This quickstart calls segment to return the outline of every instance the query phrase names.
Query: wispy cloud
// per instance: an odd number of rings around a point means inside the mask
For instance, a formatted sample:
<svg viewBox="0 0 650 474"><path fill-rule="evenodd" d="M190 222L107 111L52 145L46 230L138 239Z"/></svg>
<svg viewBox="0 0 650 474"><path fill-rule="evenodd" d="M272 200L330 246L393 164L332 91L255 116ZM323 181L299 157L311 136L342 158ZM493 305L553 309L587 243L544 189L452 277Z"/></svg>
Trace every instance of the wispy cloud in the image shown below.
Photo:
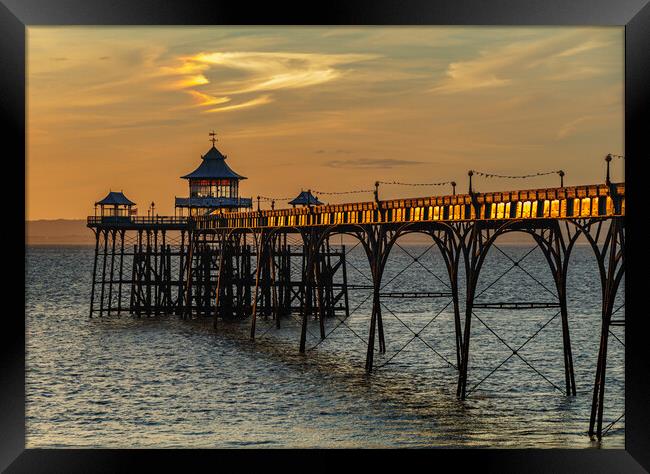
<svg viewBox="0 0 650 474"><path fill-rule="evenodd" d="M241 109L255 107L255 106L267 104L274 100L268 95L263 95L257 98L244 102L227 106L210 109L205 112L209 113L224 112L228 111Z"/></svg>
<svg viewBox="0 0 650 474"><path fill-rule="evenodd" d="M319 149L314 151L314 153L319 154L347 154L354 153L350 150L340 149L329 150L325 149Z"/></svg>
<svg viewBox="0 0 650 474"><path fill-rule="evenodd" d="M594 40L588 40L578 45L565 50L557 54L556 57L568 57L572 56L588 51L599 48L605 47L610 45L609 42Z"/></svg>
<svg viewBox="0 0 650 474"><path fill-rule="evenodd" d="M160 68L160 73L165 76L180 77L169 82L167 86L172 89L189 89L195 98L201 99L200 104L206 106L214 105L214 100L231 101L236 96L260 92L272 92L282 90L310 87L333 81L343 76L345 72L338 68L345 64L374 59L377 55L274 52L202 52L194 55L179 57L177 66L165 66ZM273 99L269 94L209 111L223 111L234 110L270 103ZM226 79L233 71L239 73L235 79ZM194 89L200 86L206 86L200 91ZM210 99L216 95L219 99Z"/></svg>
<svg viewBox="0 0 650 474"><path fill-rule="evenodd" d="M194 98L196 103L193 105L198 106L208 106L217 105L223 103L229 102L232 100L228 97L217 97L194 90L185 91Z"/></svg>
<svg viewBox="0 0 650 474"><path fill-rule="evenodd" d="M478 57L450 63L445 72L445 76L430 91L441 94L451 94L479 89L509 86L516 82L522 84L533 75L535 79L558 81L576 80L601 74L604 70L577 61L574 57L592 50L608 46L608 42L590 39L584 40L584 35L573 33L553 35L554 36L514 43L481 51Z"/></svg>
<svg viewBox="0 0 650 474"><path fill-rule="evenodd" d="M411 160L387 159L357 159L353 160L331 160L323 164L326 166L336 168L391 168L424 164L424 162Z"/></svg>
<svg viewBox="0 0 650 474"><path fill-rule="evenodd" d="M593 115L585 115L570 121L562 125L558 131L556 137L558 140L563 139L576 134L582 129L585 128L585 124L589 124L601 120L601 117Z"/></svg>
<svg viewBox="0 0 650 474"><path fill-rule="evenodd" d="M171 89L186 89L207 84L210 82L204 75L200 74L198 75L184 76L183 78L172 83L167 86Z"/></svg>

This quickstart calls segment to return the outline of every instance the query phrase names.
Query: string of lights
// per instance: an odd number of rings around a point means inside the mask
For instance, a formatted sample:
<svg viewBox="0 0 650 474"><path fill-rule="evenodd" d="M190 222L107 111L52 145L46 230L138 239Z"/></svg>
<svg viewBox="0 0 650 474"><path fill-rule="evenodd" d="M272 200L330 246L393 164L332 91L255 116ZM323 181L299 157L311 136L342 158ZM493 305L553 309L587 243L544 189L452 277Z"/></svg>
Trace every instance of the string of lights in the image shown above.
<svg viewBox="0 0 650 474"><path fill-rule="evenodd" d="M257 196L258 199L264 201L280 201L291 200L296 196L288 197L275 197L261 196Z"/></svg>
<svg viewBox="0 0 650 474"><path fill-rule="evenodd" d="M407 183L395 181L388 182L386 181L379 181L376 183L381 184L390 185L413 186L436 186L451 185L455 182L449 181L433 183Z"/></svg>
<svg viewBox="0 0 650 474"><path fill-rule="evenodd" d="M470 170L475 174L483 177L490 178L495 178L518 179L523 179L541 176L556 174L562 174L565 173L561 170L556 170L544 172L540 172L531 174L523 175L500 175L500 174L481 172L483 171Z"/></svg>
<svg viewBox="0 0 650 474"><path fill-rule="evenodd" d="M621 155L611 154L607 155L613 158L625 159L625 156Z"/></svg>
<svg viewBox="0 0 650 474"><path fill-rule="evenodd" d="M558 174L562 177L565 175L564 170L555 170L543 172L539 172L525 175L503 175L474 170L470 170L472 174L488 178L522 179ZM448 181L429 183L409 183L397 181L377 181L376 185L392 185L418 187L456 185L455 181ZM335 191L335 192L312 189L312 193L323 195L344 195L357 194L372 193L376 190L367 189L363 189L343 191ZM287 201L292 199L296 196L286 197L280 197L258 196L258 199L262 201ZM624 158L623 156L610 154L610 156L618 158Z"/></svg>
<svg viewBox="0 0 650 474"><path fill-rule="evenodd" d="M352 190L348 191L330 192L323 191L317 190L311 190L315 193L325 195L339 195L350 194L367 193L371 193L374 191L372 190Z"/></svg>

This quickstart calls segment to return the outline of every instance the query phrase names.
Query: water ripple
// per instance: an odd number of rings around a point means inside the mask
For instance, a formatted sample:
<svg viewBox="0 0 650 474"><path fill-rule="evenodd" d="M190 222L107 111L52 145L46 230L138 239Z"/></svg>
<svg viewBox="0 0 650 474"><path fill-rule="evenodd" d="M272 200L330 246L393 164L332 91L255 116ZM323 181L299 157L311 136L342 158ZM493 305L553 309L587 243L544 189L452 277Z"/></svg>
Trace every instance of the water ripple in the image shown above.
<svg viewBox="0 0 650 474"><path fill-rule="evenodd" d="M255 343L248 341L248 323L221 324L215 335L209 322L184 322L172 317L135 319L128 316L87 319L92 249L80 247L30 247L27 253L26 286L27 350L26 399L27 447L81 447L126 448L167 447L392 447L463 446L576 448L597 446L586 437L599 336L599 286L594 282L595 263L588 248L578 247L573 255L569 275L569 312L578 396L573 398L560 393L514 356L463 402L455 398L456 373L442 358L455 362L453 314L449 308L421 332L421 339L438 351L437 356L422 341L414 340L389 364L369 376L364 373L365 345L343 325L307 356L298 354L299 323L289 318L278 331L271 321L258 321L259 334L270 331ZM556 318L520 352L527 361L559 387L564 385L560 320ZM507 312L485 311L477 314L512 346L520 345L554 314L551 310ZM472 328L469 388L478 382L512 353L478 322ZM608 363L605 418L616 419L624 410L624 351L619 342L611 341ZM529 300L540 301L550 297L522 273L511 271L482 297L503 301ZM447 302L427 300L388 301L386 305L405 323L418 332ZM388 354L376 356L377 366L383 364L413 336L388 310L383 314ZM440 282L414 264L386 290L441 290ZM490 254L478 288L484 287L509 267L508 261L497 252ZM543 257L536 251L526 258L527 267L545 286L552 287ZM364 305L346 323L363 338L367 336L370 305ZM624 446L624 418L611 429L601 446L619 448ZM384 277L387 282L409 263L408 256L395 250ZM440 255L427 254L426 265L444 281ZM360 271L368 271L363 255L355 253L348 258ZM350 290L351 307L362 301L368 292ZM513 255L524 255L528 248L502 247ZM365 283L365 279L350 268L351 283ZM319 323L311 321L309 330L317 336ZM319 341L308 339L310 348ZM337 321L327 321L331 329Z"/></svg>

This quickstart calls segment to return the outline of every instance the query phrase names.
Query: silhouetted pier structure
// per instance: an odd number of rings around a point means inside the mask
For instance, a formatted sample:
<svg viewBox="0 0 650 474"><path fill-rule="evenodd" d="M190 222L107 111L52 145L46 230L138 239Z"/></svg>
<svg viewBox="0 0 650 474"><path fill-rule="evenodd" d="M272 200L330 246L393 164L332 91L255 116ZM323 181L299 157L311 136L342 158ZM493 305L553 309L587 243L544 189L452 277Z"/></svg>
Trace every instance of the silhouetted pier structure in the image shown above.
<svg viewBox="0 0 650 474"><path fill-rule="evenodd" d="M519 352L536 334L519 347L513 347L496 335L509 350L554 387L569 396L576 395L566 287L569 257L579 237L584 237L595 254L602 297L599 355L597 360L589 434L600 438L608 428L603 429L603 408L610 327L625 325L624 317L613 320L615 297L624 274L625 212L625 184L609 182L609 171L605 184L480 193L472 191L470 171L470 193L380 201L377 191L373 201L326 205L316 204L303 191L301 207L253 211L252 206L208 209L213 196L192 196L204 200L195 206L211 212L190 212L188 217L160 217L137 217L128 212L132 203L108 195L103 204L115 206L115 211L88 218L88 226L95 231L96 241L90 316L130 313L136 315L176 314L183 318L208 317L217 328L219 320L250 318L250 338L255 340L258 317L274 321L278 328L283 317L299 314L301 327L298 349L304 354L309 321L318 321L321 341L327 337L325 321L332 317L344 324L350 313L348 288L363 287L372 289L372 309L368 325L366 371L372 372L375 351L386 352L382 298L451 298L453 303L456 360L450 363L457 371L457 396L464 400L482 381L468 388L472 325L483 321L475 311L556 308L561 321L564 375L564 388L558 387L536 370ZM529 234L546 258L556 291L545 288L553 297L545 301L485 301L478 298L477 285L487 254L500 236L515 232ZM423 233L440 250L448 278L448 291L386 291L381 282L390 252L403 236ZM370 267L369 285L347 285L346 247L331 245L331 238L342 235L355 239L364 250ZM464 302L459 298L459 285L464 285ZM507 255L514 267L521 264ZM229 191L228 199L240 199ZM221 159L213 150L213 159Z"/></svg>

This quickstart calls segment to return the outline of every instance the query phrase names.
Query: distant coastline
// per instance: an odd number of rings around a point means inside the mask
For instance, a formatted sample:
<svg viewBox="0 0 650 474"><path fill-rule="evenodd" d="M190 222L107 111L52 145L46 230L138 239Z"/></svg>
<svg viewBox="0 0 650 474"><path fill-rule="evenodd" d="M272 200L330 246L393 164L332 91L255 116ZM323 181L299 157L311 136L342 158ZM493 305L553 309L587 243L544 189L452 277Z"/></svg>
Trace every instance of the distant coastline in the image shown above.
<svg viewBox="0 0 650 474"><path fill-rule="evenodd" d="M26 221L25 236L25 243L30 246L45 245L94 245L95 241L93 232L86 226L86 219L57 219L53 220L40 220Z"/></svg>

